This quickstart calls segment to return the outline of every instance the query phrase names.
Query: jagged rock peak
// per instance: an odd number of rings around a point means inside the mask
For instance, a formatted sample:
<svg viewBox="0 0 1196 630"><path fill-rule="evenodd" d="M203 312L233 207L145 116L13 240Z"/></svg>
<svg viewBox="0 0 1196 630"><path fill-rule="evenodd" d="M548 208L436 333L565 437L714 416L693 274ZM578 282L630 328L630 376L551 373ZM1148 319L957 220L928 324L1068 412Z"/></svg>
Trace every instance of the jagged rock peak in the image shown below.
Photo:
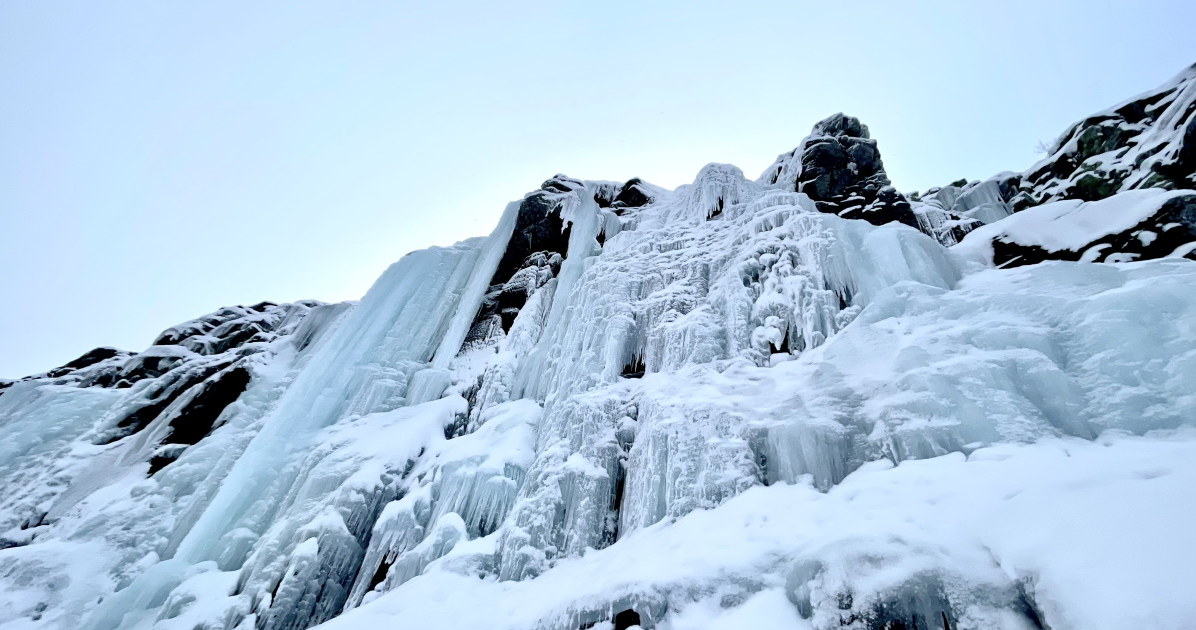
<svg viewBox="0 0 1196 630"><path fill-rule="evenodd" d="M772 165L767 168L757 181L758 183L776 185L786 187L795 187L802 168L801 156L810 144L827 137L842 136L856 137L870 139L869 128L856 118L839 112L813 125L809 135L804 138L795 149L779 155Z"/></svg>
<svg viewBox="0 0 1196 630"><path fill-rule="evenodd" d="M805 193L813 200L819 210L846 218L863 219L877 225L895 221L917 227L918 222L907 199L893 187L884 167L876 141L871 138L868 127L857 118L839 112L813 125L811 132L796 149L779 157L757 182Z"/></svg>
<svg viewBox="0 0 1196 630"><path fill-rule="evenodd" d="M639 178L632 178L620 187L612 205L615 207L639 207L650 204L654 200L654 196L646 187L644 182Z"/></svg>
<svg viewBox="0 0 1196 630"><path fill-rule="evenodd" d="M832 115L815 124L807 141L811 138L822 136L845 136L866 139L870 139L869 128L857 118L840 112Z"/></svg>

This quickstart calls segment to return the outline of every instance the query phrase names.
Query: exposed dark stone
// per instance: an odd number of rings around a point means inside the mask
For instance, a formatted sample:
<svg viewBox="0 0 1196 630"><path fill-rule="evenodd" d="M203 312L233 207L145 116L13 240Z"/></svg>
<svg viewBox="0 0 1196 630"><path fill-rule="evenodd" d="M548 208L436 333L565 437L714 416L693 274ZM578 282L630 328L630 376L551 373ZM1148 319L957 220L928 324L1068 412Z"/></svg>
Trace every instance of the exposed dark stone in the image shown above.
<svg viewBox="0 0 1196 630"><path fill-rule="evenodd" d="M620 189L614 201L623 205L619 207L640 207L652 203L653 198L644 187L642 179L634 178L625 183Z"/></svg>
<svg viewBox="0 0 1196 630"><path fill-rule="evenodd" d="M619 534L619 525L623 499L626 487L626 468L627 456L630 446L630 442L621 444L621 449L610 507L609 515L605 529L602 544L603 548L612 545L617 541Z"/></svg>
<svg viewBox="0 0 1196 630"><path fill-rule="evenodd" d="M983 225L983 223L977 219L960 217L957 224L951 227L950 234L956 243L962 241L965 236L974 230Z"/></svg>
<svg viewBox="0 0 1196 630"><path fill-rule="evenodd" d="M0 393L18 382L45 378L62 379L58 382L83 386L113 387L117 384L119 366L123 365L120 360L136 356L134 353L109 347L100 347L92 350L72 361L44 373L29 376L19 379L0 379Z"/></svg>
<svg viewBox="0 0 1196 630"><path fill-rule="evenodd" d="M1113 109L1086 118L1072 127L1051 147L1048 158L1038 165L1019 183L1020 193L1009 197L1015 211L1043 203L1065 199L1094 200L1104 199L1124 189L1156 187L1170 189L1182 189L1196 186L1196 103L1191 96L1196 86L1196 65L1171 85Z"/></svg>
<svg viewBox="0 0 1196 630"><path fill-rule="evenodd" d="M196 366L186 365L172 371L158 382L153 384L144 392L147 402L126 416L117 423L115 429L102 439L99 443L110 443L143 430L170 405L190 389L198 385L229 365L228 363Z"/></svg>
<svg viewBox="0 0 1196 630"><path fill-rule="evenodd" d="M633 609L624 609L609 619L616 630L626 630L634 626L640 626L644 623L641 614ZM590 621L581 623L577 626L578 630L589 630L597 625L601 621Z"/></svg>
<svg viewBox="0 0 1196 630"><path fill-rule="evenodd" d="M1196 115L1191 115L1185 128L1173 168L1172 176L1176 179L1186 177L1188 183L1196 185L1196 178L1192 175L1196 173Z"/></svg>
<svg viewBox="0 0 1196 630"><path fill-rule="evenodd" d="M1129 135L1129 131L1114 122L1111 121L1088 127L1079 134L1077 139L1080 156L1093 156L1119 148Z"/></svg>
<svg viewBox="0 0 1196 630"><path fill-rule="evenodd" d="M154 345L182 345L202 354L216 354L245 343L257 334L271 332L281 319L286 308L271 302L261 302L250 306L237 306L225 307L202 317L172 327L162 332L154 341ZM299 302L306 306L315 306L316 302ZM277 311L270 317L270 310Z"/></svg>
<svg viewBox="0 0 1196 630"><path fill-rule="evenodd" d="M641 623L641 615L636 611L632 609L627 609L616 614L613 619L614 626L615 630L625 630L633 626L639 626Z"/></svg>
<svg viewBox="0 0 1196 630"><path fill-rule="evenodd" d="M491 286L504 283L512 277L532 254L537 252L567 254L568 243L571 226L566 226L560 214L562 201L561 197L538 191L527 196L520 205L512 236L491 280Z"/></svg>
<svg viewBox="0 0 1196 630"><path fill-rule="evenodd" d="M121 388L129 387L141 380L157 378L169 372L186 360L180 355L171 355L155 354L148 352L132 357L122 365L116 374L117 380L116 387Z"/></svg>
<svg viewBox="0 0 1196 630"><path fill-rule="evenodd" d="M621 372L621 376L624 378L642 378L646 371L646 367L642 357L634 356L628 364L624 366Z"/></svg>
<svg viewBox="0 0 1196 630"><path fill-rule="evenodd" d="M122 355L127 355L130 353L111 347L99 347L88 352L76 359L48 372L47 376L55 377L64 375L73 371L90 366L105 360Z"/></svg>
<svg viewBox="0 0 1196 630"><path fill-rule="evenodd" d="M861 219L880 225L895 221L914 227L919 226L908 200L890 185L876 142L869 138L867 127L854 117L836 114L815 125L811 134L800 149L801 171L797 181L797 190L808 195L820 211L838 214L846 218Z"/></svg>
<svg viewBox="0 0 1196 630"><path fill-rule="evenodd" d="M491 279L488 291L466 337L465 345L477 344L492 337L498 330L508 331L519 311L533 292L558 273L561 260L567 255L572 224L565 224L561 212L567 197L560 191L570 192L585 188L578 182L559 175L544 184L541 190L529 194L521 202L512 234L502 257Z"/></svg>
<svg viewBox="0 0 1196 630"><path fill-rule="evenodd" d="M918 224L912 210L910 202L900 193L891 186L886 186L877 193L874 202L866 206L851 209L841 212L842 217L856 219L863 219L877 225L881 225L895 221L917 228Z"/></svg>
<svg viewBox="0 0 1196 630"><path fill-rule="evenodd" d="M1067 191L1066 196L1070 199L1075 199L1083 201L1095 201L1107 198L1118 191L1124 176L1119 174L1102 171L1093 171L1079 176Z"/></svg>
<svg viewBox="0 0 1196 630"><path fill-rule="evenodd" d="M1002 200L1008 203L1012 201L1018 194L1022 176L1017 174L1011 174L1001 179L998 183Z"/></svg>
<svg viewBox="0 0 1196 630"><path fill-rule="evenodd" d="M711 211L707 217L708 220L716 217L721 216L724 211L725 207L725 199L721 196L717 198L717 207L712 211Z"/></svg>
<svg viewBox="0 0 1196 630"><path fill-rule="evenodd" d="M383 582L387 576L389 570L392 565L385 560L385 557L371 578L367 592L371 591Z"/></svg>
<svg viewBox="0 0 1196 630"><path fill-rule="evenodd" d="M788 354L792 353L788 331L786 331L782 336L780 345L778 346L770 341L769 344L769 350L770 354L780 354L778 353Z"/></svg>
<svg viewBox="0 0 1196 630"><path fill-rule="evenodd" d="M842 113L836 113L820 122L815 126L815 130L822 132L822 135L847 136L861 138L869 138L870 134L867 126L861 123L857 118L846 115Z"/></svg>
<svg viewBox="0 0 1196 630"><path fill-rule="evenodd" d="M798 184L798 190L807 194L814 200L832 200L846 195L848 186L858 183L852 173L847 173L848 156L845 147L834 138L815 142L807 146L802 155L801 161L803 169Z"/></svg>
<svg viewBox="0 0 1196 630"><path fill-rule="evenodd" d="M584 183L578 180L559 174L542 183L541 190L557 193L567 193L584 188Z"/></svg>
<svg viewBox="0 0 1196 630"><path fill-rule="evenodd" d="M1134 123L1143 122L1148 116L1148 112L1150 112L1164 99L1174 93L1175 89L1169 89L1126 104L1118 108L1115 113L1129 122Z"/></svg>
<svg viewBox="0 0 1196 630"><path fill-rule="evenodd" d="M250 381L250 373L243 367L238 366L225 370L196 386L197 390L189 401L169 422L171 431L164 442L173 445L193 445L197 443L211 432L220 414L244 392ZM149 474L153 474L176 459L181 449L168 450L172 455L157 455L151 460Z"/></svg>
<svg viewBox="0 0 1196 630"><path fill-rule="evenodd" d="M1020 583L1017 588L1017 596L1014 608L1021 614L1034 630L1046 630L1047 627L1043 619L1043 615L1037 604L1029 594L1025 587L1025 583Z"/></svg>

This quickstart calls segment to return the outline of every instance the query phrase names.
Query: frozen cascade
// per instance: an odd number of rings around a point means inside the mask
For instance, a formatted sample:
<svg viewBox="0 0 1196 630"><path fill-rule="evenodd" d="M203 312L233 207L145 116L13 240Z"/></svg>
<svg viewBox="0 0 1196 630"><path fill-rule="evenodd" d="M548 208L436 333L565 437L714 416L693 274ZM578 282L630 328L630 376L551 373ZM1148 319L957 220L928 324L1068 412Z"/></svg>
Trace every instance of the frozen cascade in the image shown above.
<svg viewBox="0 0 1196 630"><path fill-rule="evenodd" d="M950 209L963 216L974 218L986 224L998 221L1012 214L1012 210L1003 198L998 180L990 179L970 187L962 192L954 202Z"/></svg>
<svg viewBox="0 0 1196 630"><path fill-rule="evenodd" d="M814 630L926 627L1081 630L1138 627L1185 630L1196 613L1187 587L1196 581L1196 548L1189 541L1196 441L1189 410L1196 407L1196 268L1184 257L1196 233L1189 190L1127 190L1087 204L1071 198L1023 210L1030 195L1065 195L1088 171L1065 182L1008 173L907 198L892 189L866 125L836 114L753 182L732 165L712 164L672 192L643 182L584 182L558 174L506 209L492 236L410 254L388 269L360 303L235 306L171 328L140 355L104 348L44 375L0 385L0 629L287 630L411 626L510 629L760 627L760 620ZM1183 82L1066 133L1046 170L1062 178L1070 156L1143 137L1162 148L1164 189L1184 181L1191 86ZM997 254L1016 245L1042 254L1018 269L993 269ZM1083 262L1112 247L1107 263L1049 261L1071 252Z"/></svg>
<svg viewBox="0 0 1196 630"><path fill-rule="evenodd" d="M544 398L545 414L537 446L538 456L500 540L500 575L515 580L541 571L557 557L567 557L609 544L623 532L701 507L710 507L750 486L759 474L742 416L730 415L704 421L665 409L621 379L626 365L641 362L648 374L673 371L689 365L743 358L762 366L781 350L797 353L823 344L887 286L913 280L948 289L961 275L951 255L916 230L895 226L880 228L819 213L804 195L769 190L745 179L737 169L713 165L700 172L697 182L628 221L632 226L607 239L599 255L577 260L575 253L587 251L571 245L538 348L530 352L526 378L538 379L528 393ZM838 460L819 468L820 479L837 482L847 470ZM576 224L571 237L584 246L594 237ZM631 423L635 443L621 437ZM700 462L708 455L715 458L704 473ZM711 439L725 445L711 451Z"/></svg>
<svg viewBox="0 0 1196 630"><path fill-rule="evenodd" d="M424 480L423 485L411 489L403 497L388 504L378 518L346 608L351 608L381 592L397 587L420 571L429 562L442 555L463 539L489 534L503 521L530 466L535 453L535 431L540 419L540 407L529 399L494 405L482 416L483 423L475 432L432 446L411 472L411 476ZM425 536L439 528L443 537L439 543L425 543Z"/></svg>
<svg viewBox="0 0 1196 630"><path fill-rule="evenodd" d="M105 602L90 622L94 628L122 628L146 620L141 616L125 613L159 607L189 565L218 558L225 569L239 567L247 550L241 542L247 531L261 537L270 523L291 523L312 511L311 501L297 501L311 491L301 483L311 472L311 459L296 461L322 428L403 405L409 380L431 361L437 348L448 338L459 346L469 322L469 313L475 312L488 279L510 235L515 207L512 203L491 238L470 240L450 248L434 248L410 253L386 271L358 306L336 325L263 420L260 428L225 476L204 482L217 488L194 522L181 522L173 535L178 544L166 549L166 561L143 574L129 586ZM339 513L332 515L331 537L341 542L329 542L325 531L317 538L327 546L357 547L352 537L335 531ZM300 613L297 619L279 619L275 612L263 627L303 627L313 615ZM344 597L327 596L323 618L336 613ZM310 583L288 587L297 605L306 597ZM325 479L315 495L337 490L335 479ZM416 395L429 398L429 377L423 377ZM295 543L284 539L284 548ZM275 597L289 595L286 589Z"/></svg>

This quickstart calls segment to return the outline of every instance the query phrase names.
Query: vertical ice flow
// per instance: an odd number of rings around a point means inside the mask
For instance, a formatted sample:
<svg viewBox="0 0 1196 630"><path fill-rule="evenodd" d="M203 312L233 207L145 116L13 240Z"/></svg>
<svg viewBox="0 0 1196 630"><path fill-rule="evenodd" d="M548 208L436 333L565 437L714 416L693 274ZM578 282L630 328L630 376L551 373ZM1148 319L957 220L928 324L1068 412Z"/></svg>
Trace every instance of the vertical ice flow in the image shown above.
<svg viewBox="0 0 1196 630"><path fill-rule="evenodd" d="M160 605L179 582L188 565L219 558L230 534L245 522L270 523L260 512L264 507L273 514L283 511L296 479L282 478L294 470L288 463L299 457L320 429L340 421L404 406L413 374L428 367L438 353L445 365L459 347L513 229L519 203L510 204L490 237L470 239L454 245L411 252L390 267L371 288L358 307L338 323L262 422L260 429L224 478L206 481L217 486L210 501L193 523L179 523L173 536L176 542L167 552L167 560L148 571L103 604L92 618L91 628L102 629L126 627L143 619L138 611Z"/></svg>

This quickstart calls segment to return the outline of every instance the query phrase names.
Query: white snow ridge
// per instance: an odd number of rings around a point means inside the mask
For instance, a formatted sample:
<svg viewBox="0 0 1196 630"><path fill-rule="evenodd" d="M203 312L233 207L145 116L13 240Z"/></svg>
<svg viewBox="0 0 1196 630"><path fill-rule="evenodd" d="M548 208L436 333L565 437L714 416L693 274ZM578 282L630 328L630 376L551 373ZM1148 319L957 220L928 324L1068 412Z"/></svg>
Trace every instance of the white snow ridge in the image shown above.
<svg viewBox="0 0 1196 630"><path fill-rule="evenodd" d="M235 306L171 328L139 355L103 347L46 374L0 384L0 629L273 630L391 628L562 630L819 629L1192 630L1196 624L1196 294L1196 110L1190 107L1196 69L1166 86L1072 129L1044 167L906 196L891 187L867 128L851 117L833 116L756 181L727 165L705 166L692 184L669 191L641 182L580 181L559 175L506 209L491 236L409 254L387 270L360 303ZM1118 180L1106 190L1077 174L1090 144ZM1131 171L1146 142L1166 148L1150 152L1153 178Z"/></svg>

